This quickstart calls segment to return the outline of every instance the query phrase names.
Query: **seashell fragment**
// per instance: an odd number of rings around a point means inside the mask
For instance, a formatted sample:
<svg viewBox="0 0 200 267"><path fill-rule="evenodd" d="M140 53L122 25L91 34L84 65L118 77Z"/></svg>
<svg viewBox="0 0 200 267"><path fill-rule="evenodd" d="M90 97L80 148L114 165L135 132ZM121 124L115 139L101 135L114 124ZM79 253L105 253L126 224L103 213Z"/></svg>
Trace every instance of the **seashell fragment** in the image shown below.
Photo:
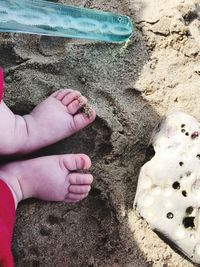
<svg viewBox="0 0 200 267"><path fill-rule="evenodd" d="M152 229L171 244L173 244L193 262L200 264L200 124L194 117L182 112L172 112L167 115L158 125L154 130L151 140L150 149L154 152L151 159L145 163L141 169L139 177L136 195L134 203L134 207L138 215L146 220Z"/></svg>

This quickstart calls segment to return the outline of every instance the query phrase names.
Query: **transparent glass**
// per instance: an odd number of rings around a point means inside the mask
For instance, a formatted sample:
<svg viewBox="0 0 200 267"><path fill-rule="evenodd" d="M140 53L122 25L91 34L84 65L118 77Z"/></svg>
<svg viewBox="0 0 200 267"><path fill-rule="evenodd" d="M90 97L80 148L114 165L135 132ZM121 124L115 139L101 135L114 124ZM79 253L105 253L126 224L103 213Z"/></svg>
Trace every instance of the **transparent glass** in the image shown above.
<svg viewBox="0 0 200 267"><path fill-rule="evenodd" d="M128 40L132 34L133 26L129 17L117 15L116 14L78 7L64 5L41 0L0 0L0 32L17 32L35 34L53 36L58 36L72 38L92 39L92 40L112 42L124 42Z"/></svg>

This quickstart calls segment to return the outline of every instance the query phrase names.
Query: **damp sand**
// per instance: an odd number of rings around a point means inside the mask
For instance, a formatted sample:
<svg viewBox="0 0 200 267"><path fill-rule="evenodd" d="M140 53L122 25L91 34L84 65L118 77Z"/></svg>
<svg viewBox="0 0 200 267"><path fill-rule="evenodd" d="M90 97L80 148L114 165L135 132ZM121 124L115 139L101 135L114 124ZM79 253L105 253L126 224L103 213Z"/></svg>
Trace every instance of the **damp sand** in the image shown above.
<svg viewBox="0 0 200 267"><path fill-rule="evenodd" d="M143 163L146 149L154 124L170 109L180 109L191 114L200 120L199 104L200 100L199 88L200 80L199 49L200 45L199 34L199 1L191 0L143 0L139 1L127 0L81 0L67 1L63 0L59 2L112 11L128 15L136 22L135 34L126 46L55 38L16 34L0 34L0 63L5 69L5 102L17 113L24 114L30 111L37 103L56 90L64 87L75 88L88 98L91 105L96 107L98 117L92 125L73 136L30 156L84 152L92 158L93 166L91 170L95 178L93 188L89 197L81 203L71 206L60 203L49 203L33 200L25 201L19 205L13 243L13 250L16 266L101 267L128 267L165 266L192 267L192 264L175 252L152 232L144 221L137 218L132 208L136 189L139 170Z"/></svg>

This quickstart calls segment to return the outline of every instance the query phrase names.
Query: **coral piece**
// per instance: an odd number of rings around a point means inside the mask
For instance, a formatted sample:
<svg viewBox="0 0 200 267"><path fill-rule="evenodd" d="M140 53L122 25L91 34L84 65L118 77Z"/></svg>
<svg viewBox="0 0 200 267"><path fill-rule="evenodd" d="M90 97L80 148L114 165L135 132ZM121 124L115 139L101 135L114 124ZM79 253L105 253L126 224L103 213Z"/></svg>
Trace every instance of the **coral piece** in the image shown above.
<svg viewBox="0 0 200 267"><path fill-rule="evenodd" d="M173 244L183 253L195 263L200 263L200 159L200 125L197 120L185 113L179 112L172 112L163 119L155 129L152 137L151 144L154 149L151 160L146 163L141 169L138 184L134 205L138 215L146 219L152 229L160 235L166 240Z"/></svg>

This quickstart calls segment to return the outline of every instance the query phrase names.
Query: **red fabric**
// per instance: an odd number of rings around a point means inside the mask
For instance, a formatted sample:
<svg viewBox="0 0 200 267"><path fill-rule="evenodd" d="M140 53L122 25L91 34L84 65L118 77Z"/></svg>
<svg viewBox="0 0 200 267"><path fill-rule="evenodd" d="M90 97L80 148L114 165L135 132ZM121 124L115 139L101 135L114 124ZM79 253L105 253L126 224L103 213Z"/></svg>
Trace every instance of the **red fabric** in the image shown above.
<svg viewBox="0 0 200 267"><path fill-rule="evenodd" d="M0 101L1 101L3 97L4 85L3 68L2 70L0 67Z"/></svg>
<svg viewBox="0 0 200 267"><path fill-rule="evenodd" d="M11 246L13 230L14 226L15 216L15 205L13 197L11 191L7 185L1 180L0 181L0 267L12 267L14 266L13 259L11 251Z"/></svg>

